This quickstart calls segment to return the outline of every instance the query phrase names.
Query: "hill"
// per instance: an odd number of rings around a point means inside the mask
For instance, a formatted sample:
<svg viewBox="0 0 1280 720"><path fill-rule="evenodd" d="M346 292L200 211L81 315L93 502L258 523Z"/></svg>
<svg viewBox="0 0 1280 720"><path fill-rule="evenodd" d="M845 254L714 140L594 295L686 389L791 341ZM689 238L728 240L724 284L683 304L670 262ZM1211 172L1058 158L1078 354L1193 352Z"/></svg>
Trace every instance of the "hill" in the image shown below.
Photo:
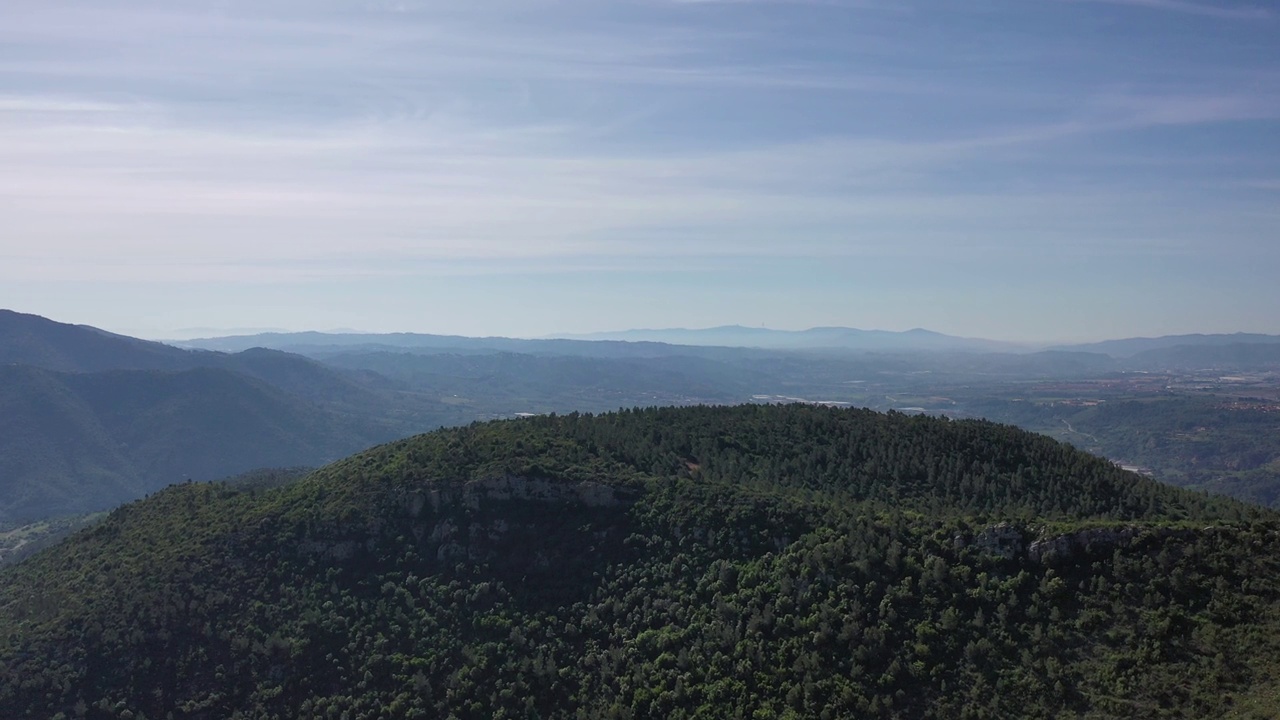
<svg viewBox="0 0 1280 720"><path fill-rule="evenodd" d="M1248 344L1280 344L1280 335L1271 335L1251 333L1232 333L1230 334L1195 334L1160 336L1152 338L1140 337L1109 340L1100 342L1064 346L1058 349L1080 352L1089 352L1106 354L1118 358L1132 357L1141 353L1184 346L1197 346L1206 347Z"/></svg>
<svg viewBox="0 0 1280 720"><path fill-rule="evenodd" d="M322 464L396 436L395 429L381 422L330 412L266 384L223 369L200 368L178 372L125 370L97 373L61 373L18 365L0 366L0 525L107 509L184 479L211 480L256 468Z"/></svg>
<svg viewBox="0 0 1280 720"><path fill-rule="evenodd" d="M886 718L1259 717L1275 705L1280 651L1280 526L1271 512L1156 484L1049 439L991 423L800 406L739 406L542 417L445 430L375 448L275 490L192 484L172 487L0 574L0 716L105 718L876 717Z"/></svg>
<svg viewBox="0 0 1280 720"><path fill-rule="evenodd" d="M1280 342L1259 342L1255 343L1236 343L1205 345L1180 345L1140 352L1129 359L1131 364L1143 369L1189 368L1240 369L1272 369L1280 367Z"/></svg>

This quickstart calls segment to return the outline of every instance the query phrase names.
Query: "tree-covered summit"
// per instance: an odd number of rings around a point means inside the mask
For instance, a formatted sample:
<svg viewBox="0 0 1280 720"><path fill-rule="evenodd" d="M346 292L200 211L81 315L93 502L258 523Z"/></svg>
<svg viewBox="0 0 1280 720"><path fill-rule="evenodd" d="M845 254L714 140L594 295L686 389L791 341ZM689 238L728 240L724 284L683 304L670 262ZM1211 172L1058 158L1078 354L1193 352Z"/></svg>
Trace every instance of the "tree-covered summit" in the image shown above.
<svg viewBox="0 0 1280 720"><path fill-rule="evenodd" d="M383 445L277 489L193 484L172 487L0 575L0 716L117 718L688 717L1246 717L1274 706L1280 655L1280 533L1271 512L1158 485L1054 441L999 425L807 406L743 406L640 410L477 424Z"/></svg>
<svg viewBox="0 0 1280 720"><path fill-rule="evenodd" d="M928 512L1050 519L1168 520L1258 517L1261 512L1239 502L1181 491L1122 470L1111 463L1045 437L1000 424L796 404L633 409L598 415L571 413L492 423L479 423L388 444L325 468L312 482L335 487L378 479L397 485L515 475L626 484L652 479L688 478L699 483L720 483L786 495L829 494L836 503L875 501Z"/></svg>

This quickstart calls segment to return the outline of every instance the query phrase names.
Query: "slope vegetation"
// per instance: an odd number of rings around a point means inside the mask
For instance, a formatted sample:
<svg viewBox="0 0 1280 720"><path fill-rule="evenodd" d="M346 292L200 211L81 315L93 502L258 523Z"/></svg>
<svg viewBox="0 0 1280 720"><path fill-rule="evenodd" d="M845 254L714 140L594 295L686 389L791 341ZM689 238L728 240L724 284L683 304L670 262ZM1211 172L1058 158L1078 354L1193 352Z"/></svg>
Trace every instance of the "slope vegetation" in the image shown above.
<svg viewBox="0 0 1280 720"><path fill-rule="evenodd" d="M211 480L255 468L325 463L394 435L379 424L331 413L270 386L221 369L197 369L180 372L126 371L81 374L59 373L17 365L0 367L0 524L106 509L185 479Z"/></svg>
<svg viewBox="0 0 1280 720"><path fill-rule="evenodd" d="M800 406L646 410L498 422L442 431L372 449L279 489L192 484L172 487L0 575L0 716L113 718L868 717L1001 718L1266 716L1280 653L1280 532L1270 511L1158 485L1052 440L995 424Z"/></svg>

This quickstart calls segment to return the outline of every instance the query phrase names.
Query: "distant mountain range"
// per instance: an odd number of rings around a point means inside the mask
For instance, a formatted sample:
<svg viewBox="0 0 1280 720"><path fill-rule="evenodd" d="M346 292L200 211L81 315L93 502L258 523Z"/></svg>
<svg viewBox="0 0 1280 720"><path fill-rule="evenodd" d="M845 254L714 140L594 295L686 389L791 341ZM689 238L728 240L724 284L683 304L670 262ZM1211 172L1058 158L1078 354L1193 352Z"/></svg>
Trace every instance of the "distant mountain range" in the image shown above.
<svg viewBox="0 0 1280 720"><path fill-rule="evenodd" d="M803 331L785 331L737 326L725 326L705 329L632 330L532 339L497 337L475 337L406 333L375 334L302 332L296 333L269 333L175 341L174 344L185 348L234 352L253 347L267 347L311 354L348 348L465 352L513 352L604 357L651 357L676 354L708 355L708 348L775 350L823 350L897 352L936 351L995 352L1028 352L1030 347L1006 342L956 337L921 329L898 332L833 327L815 328Z"/></svg>
<svg viewBox="0 0 1280 720"><path fill-rule="evenodd" d="M872 351L960 351L1005 352L1028 351L1028 346L991 340L958 337L918 328L901 332L840 327L817 327L799 331L790 331L732 325L700 329L673 328L669 329L644 329L561 336L569 339L656 342L680 345L746 347L777 350L830 349Z"/></svg>
<svg viewBox="0 0 1280 720"><path fill-rule="evenodd" d="M1031 344L952 336L919 328L901 332L837 327L819 327L798 331L733 326L704 328L638 329L530 339L499 337L475 337L410 333L267 333L173 341L176 346L193 350L238 352L258 346L318 357L357 351L395 351L421 353L486 353L499 352L592 357L657 357L684 355L713 358L740 357L742 350L771 351L824 351L831 352L1028 354L1043 351L1098 354L1118 358L1183 347L1230 347L1280 343L1280 335L1242 333L1173 335L1154 338L1129 338L1042 348Z"/></svg>
<svg viewBox="0 0 1280 720"><path fill-rule="evenodd" d="M616 358L653 358L679 356L710 358L742 357L744 353L757 352L753 348L680 345L659 342L556 339L530 339L499 337L475 337L410 333L392 333L380 334L300 332L296 333L274 333L169 341L174 345L185 349L227 352L239 352L253 348L271 348L318 359L356 352L390 352L424 354L450 354L465 355L503 353L571 357Z"/></svg>
<svg viewBox="0 0 1280 720"><path fill-rule="evenodd" d="M793 332L736 327L701 330L641 330L559 339L478 338L407 333L272 333L188 341L179 347L0 309L0 523L103 509L183 479L205 480L271 465L316 465L379 442L446 425L531 413L613 410L620 407L809 400L883 407L914 406L900 397L933 396L948 387L1030 380L1082 378L1135 370L1280 368L1280 337L1264 335L1197 335L1119 340L1045 351L918 330L900 333L829 327Z"/></svg>

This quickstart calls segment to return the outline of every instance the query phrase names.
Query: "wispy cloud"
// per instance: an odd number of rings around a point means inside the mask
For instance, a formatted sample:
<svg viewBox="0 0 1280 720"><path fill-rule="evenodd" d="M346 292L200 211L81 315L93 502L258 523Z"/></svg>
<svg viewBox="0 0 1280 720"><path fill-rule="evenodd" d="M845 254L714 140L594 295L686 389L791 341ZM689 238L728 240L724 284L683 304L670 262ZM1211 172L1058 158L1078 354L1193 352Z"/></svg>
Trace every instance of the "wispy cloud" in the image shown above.
<svg viewBox="0 0 1280 720"><path fill-rule="evenodd" d="M77 110L59 122L35 127L9 119L0 122L0 204L12 237L25 238L27 262L8 262L9 273L29 274L53 257L72 257L109 274L121 255L138 259L141 274L161 265L186 268L170 278L221 277L246 264L259 269L239 275L241 280L322 278L341 274L400 273L424 263L494 262L495 272L521 269L513 260L543 260L565 268L584 258L862 254L947 252L946 228L1030 227L1056 215L1068 221L1079 211L1115 217L1133 198L1108 197L1106 189L1073 187L1047 192L1006 187L980 193L947 186L945 177L1013 152L1019 154L1081 135L1156 123L1212 121L1233 116L1228 112L1188 115L1137 104L1129 113L1096 121L1052 124L975 137L917 141L825 138L746 149L697 151L655 156L575 149L578 127L482 127L449 118L422 124L391 122L336 126L304 133L246 134L175 127L149 111L127 116L133 124L85 122ZM779 245L777 234L802 233ZM36 98L13 105L41 106Z"/></svg>

